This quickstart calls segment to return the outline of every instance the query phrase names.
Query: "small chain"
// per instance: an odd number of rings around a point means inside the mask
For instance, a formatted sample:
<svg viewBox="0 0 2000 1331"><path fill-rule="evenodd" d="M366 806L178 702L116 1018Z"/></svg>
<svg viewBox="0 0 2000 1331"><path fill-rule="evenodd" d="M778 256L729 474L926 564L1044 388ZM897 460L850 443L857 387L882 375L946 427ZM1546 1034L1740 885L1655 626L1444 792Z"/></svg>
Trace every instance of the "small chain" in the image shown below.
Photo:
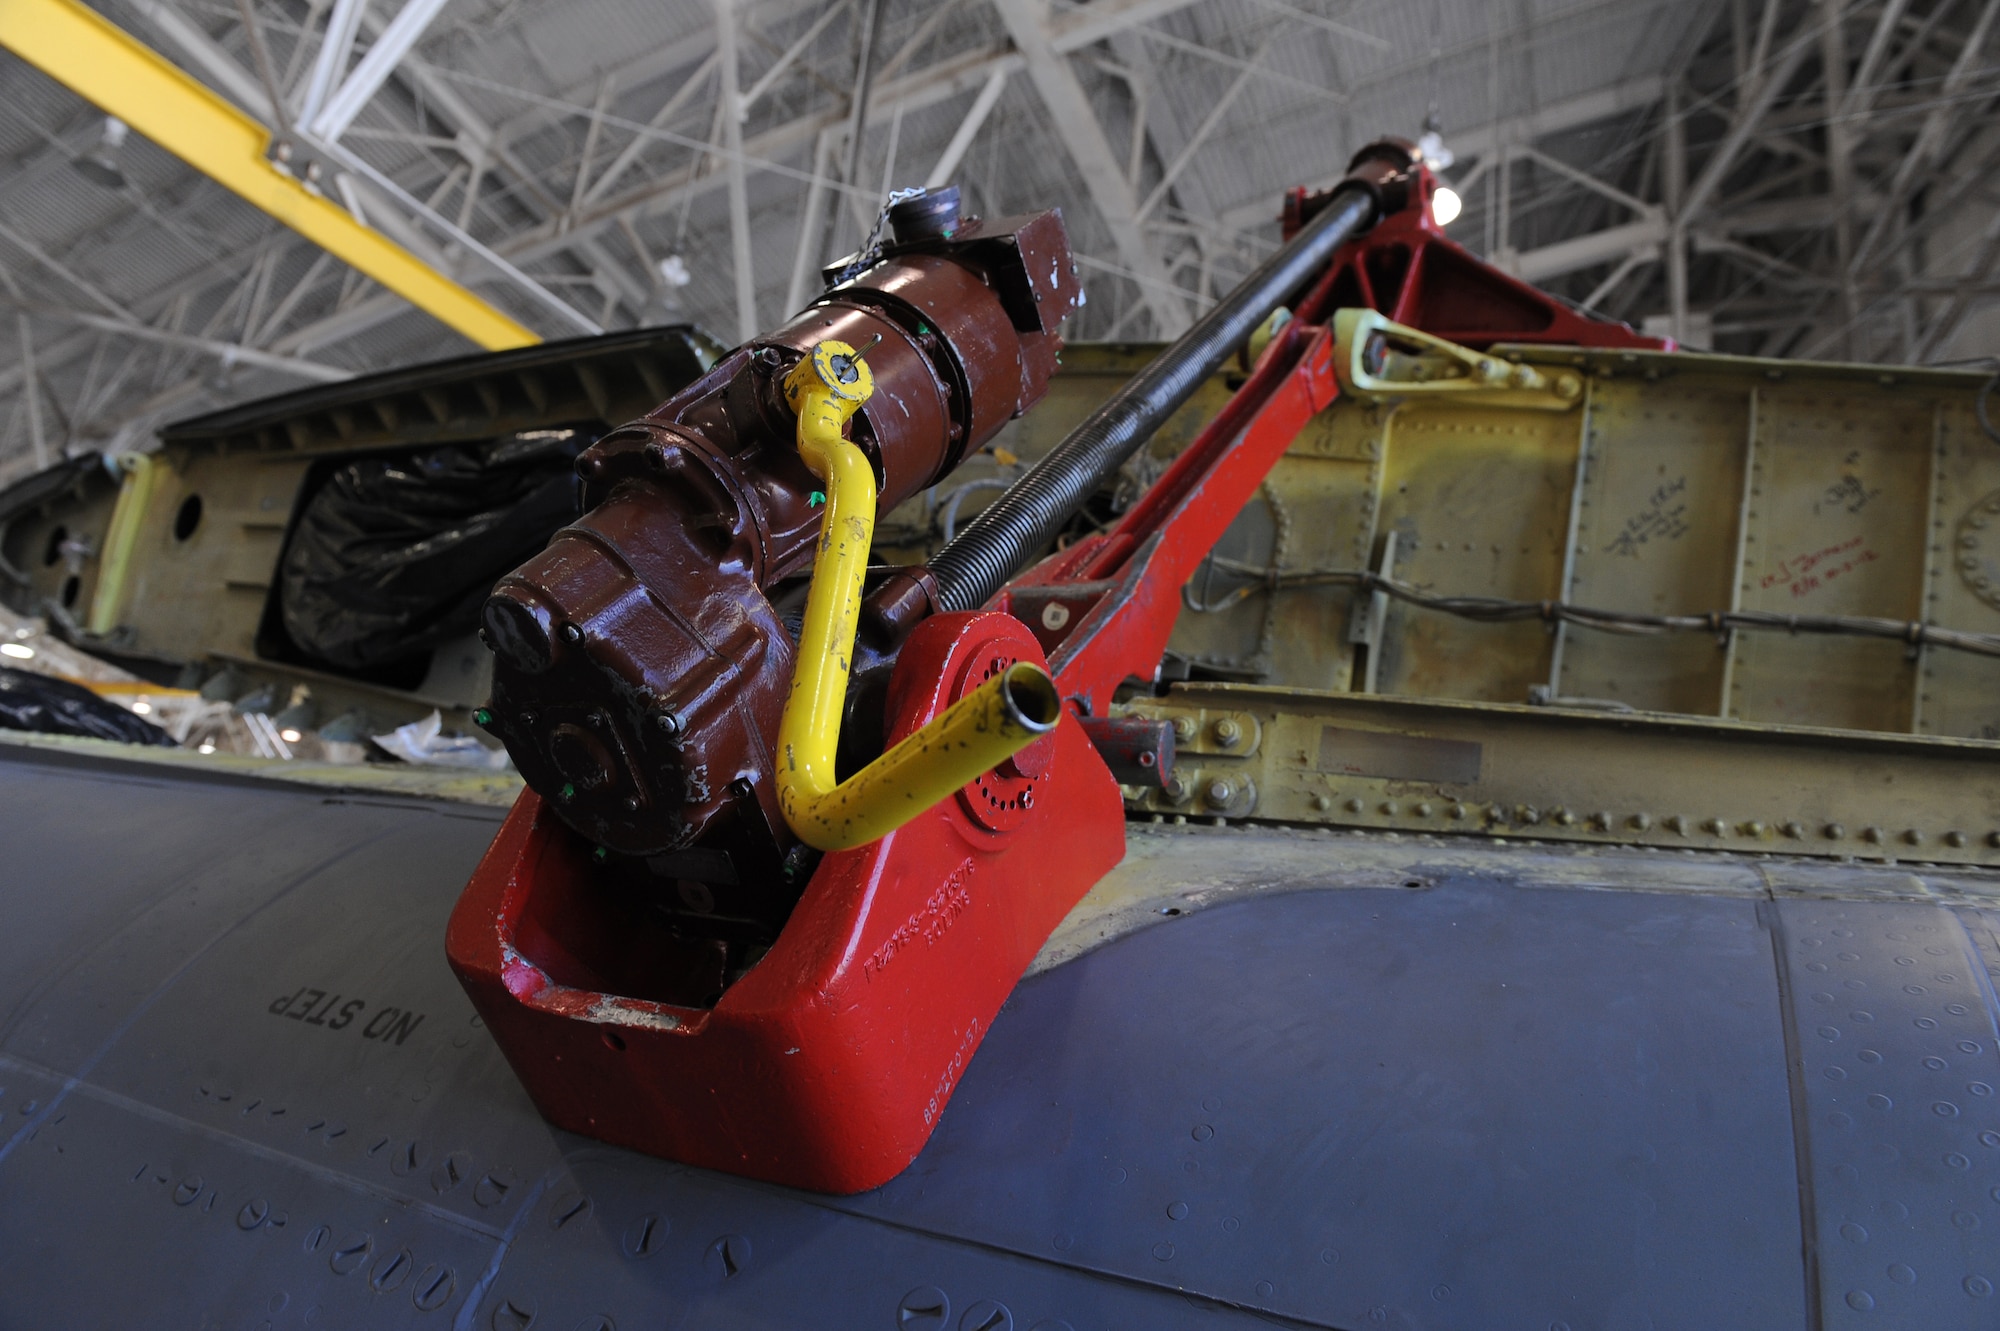
<svg viewBox="0 0 2000 1331"><path fill-rule="evenodd" d="M860 250L854 259L833 276L828 285L829 289L844 283L873 265L881 258L881 236L886 226L891 209L901 202L924 195L926 191L919 186L890 192Z"/></svg>

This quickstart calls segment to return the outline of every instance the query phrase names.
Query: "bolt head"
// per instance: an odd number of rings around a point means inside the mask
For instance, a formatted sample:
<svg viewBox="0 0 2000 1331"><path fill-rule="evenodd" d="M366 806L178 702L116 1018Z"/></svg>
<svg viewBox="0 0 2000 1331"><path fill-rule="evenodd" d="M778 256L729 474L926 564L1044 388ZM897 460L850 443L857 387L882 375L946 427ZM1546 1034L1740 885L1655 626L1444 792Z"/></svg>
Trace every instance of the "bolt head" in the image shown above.
<svg viewBox="0 0 2000 1331"><path fill-rule="evenodd" d="M1946 844L1954 848L1962 848L1966 843L1966 837L1962 831L1954 829L1946 832L1943 838Z"/></svg>
<svg viewBox="0 0 2000 1331"><path fill-rule="evenodd" d="M1843 824L1836 822L1829 822L1823 829L1823 834L1827 839L1834 840L1844 838L1846 831Z"/></svg>
<svg viewBox="0 0 2000 1331"><path fill-rule="evenodd" d="M1326 812L1331 810L1333 802L1329 796L1323 793L1314 795L1312 799L1312 805L1315 810L1321 812Z"/></svg>
<svg viewBox="0 0 2000 1331"><path fill-rule="evenodd" d="M1427 818L1431 816L1433 812L1433 806L1427 802L1420 802L1414 806L1413 811L1415 815L1421 818Z"/></svg>
<svg viewBox="0 0 2000 1331"><path fill-rule="evenodd" d="M1787 821L1781 828L1783 835L1790 839L1803 839L1805 828L1797 821Z"/></svg>
<svg viewBox="0 0 2000 1331"><path fill-rule="evenodd" d="M1197 731L1197 723L1193 717L1184 715L1173 717L1172 725L1176 739L1180 741L1188 741L1193 739Z"/></svg>
<svg viewBox="0 0 2000 1331"><path fill-rule="evenodd" d="M1740 831L1745 836L1754 838L1761 837L1765 829L1760 820L1750 820L1740 824Z"/></svg>
<svg viewBox="0 0 2000 1331"><path fill-rule="evenodd" d="M1216 742L1225 747L1233 747L1242 739L1242 726L1233 718L1224 717L1216 721L1211 729Z"/></svg>
<svg viewBox="0 0 2000 1331"><path fill-rule="evenodd" d="M1883 828L1874 826L1869 826L1864 829L1862 835L1864 839L1872 844L1880 844L1884 838Z"/></svg>
<svg viewBox="0 0 2000 1331"><path fill-rule="evenodd" d="M1232 783L1225 779L1217 778L1209 783L1205 791L1205 799L1214 808L1224 808L1229 804L1235 793Z"/></svg>
<svg viewBox="0 0 2000 1331"><path fill-rule="evenodd" d="M1635 830L1643 832L1650 829L1652 821L1650 815L1644 812L1633 814L1628 821L1630 826Z"/></svg>

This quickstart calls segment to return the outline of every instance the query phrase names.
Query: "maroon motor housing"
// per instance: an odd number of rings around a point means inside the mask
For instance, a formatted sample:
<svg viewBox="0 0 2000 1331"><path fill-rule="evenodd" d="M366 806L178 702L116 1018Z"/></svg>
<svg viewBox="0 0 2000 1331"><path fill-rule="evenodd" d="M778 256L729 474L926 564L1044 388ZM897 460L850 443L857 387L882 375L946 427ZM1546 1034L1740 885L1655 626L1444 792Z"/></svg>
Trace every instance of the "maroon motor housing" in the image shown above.
<svg viewBox="0 0 2000 1331"><path fill-rule="evenodd" d="M875 468L881 512L944 477L1044 395L1061 347L1059 328L1081 291L1059 213L961 225L933 196L904 219L879 259L776 330L741 347L648 416L606 435L577 459L587 511L538 555L500 581L483 611L483 633L497 657L489 723L526 779L573 828L609 852L646 858L656 873L676 879L695 913L718 897L717 915L767 918L795 893L804 854L777 810L772 749L793 670L794 638L769 596L774 586L807 571L821 524L820 485L796 453L796 423L780 389L787 371L827 338L865 347L875 389L850 431ZM905 594L921 598L925 584L912 577Z"/></svg>

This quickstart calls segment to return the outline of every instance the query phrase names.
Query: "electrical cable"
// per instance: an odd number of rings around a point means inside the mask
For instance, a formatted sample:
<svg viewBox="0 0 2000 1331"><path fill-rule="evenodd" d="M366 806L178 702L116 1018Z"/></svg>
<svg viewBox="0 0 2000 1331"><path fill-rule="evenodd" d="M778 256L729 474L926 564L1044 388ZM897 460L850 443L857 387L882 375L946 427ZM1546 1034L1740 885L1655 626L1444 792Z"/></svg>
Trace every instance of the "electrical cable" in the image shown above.
<svg viewBox="0 0 2000 1331"><path fill-rule="evenodd" d="M1580 606L1557 600L1530 601L1488 597L1436 595L1373 571L1328 569L1285 572L1214 557L1212 566L1253 580L1212 601L1197 600L1191 583L1183 589L1183 604L1196 613L1218 613L1258 591L1315 586L1350 586L1366 592L1379 592L1412 605L1480 622L1496 623L1535 620L1570 623L1607 632L1637 635L1655 635L1679 632L1709 632L1719 636L1737 629L1780 630L1790 632L1857 636L1896 640L1913 646L1928 644L2000 658L2000 635L1946 629L1929 623L1859 616L1791 615L1749 610L1717 611L1684 615L1655 615Z"/></svg>

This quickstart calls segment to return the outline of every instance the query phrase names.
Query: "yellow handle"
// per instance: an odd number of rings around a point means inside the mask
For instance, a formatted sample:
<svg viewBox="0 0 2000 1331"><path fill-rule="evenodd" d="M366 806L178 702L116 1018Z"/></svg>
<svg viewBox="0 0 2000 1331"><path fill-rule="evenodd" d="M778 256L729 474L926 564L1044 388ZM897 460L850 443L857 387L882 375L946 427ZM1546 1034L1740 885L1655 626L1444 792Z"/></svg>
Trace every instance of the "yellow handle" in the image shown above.
<svg viewBox="0 0 2000 1331"><path fill-rule="evenodd" d="M848 420L873 392L872 376L861 354L845 342L821 342L786 378L783 389L798 415L798 444L803 461L826 486L826 510L806 606L793 682L781 722L778 785L781 810L797 836L820 850L838 850L864 845L883 837L1053 729L1060 717L1060 699L1045 670L1020 662L959 701L844 783L836 782L835 761L877 499L873 469L859 448L842 435Z"/></svg>

